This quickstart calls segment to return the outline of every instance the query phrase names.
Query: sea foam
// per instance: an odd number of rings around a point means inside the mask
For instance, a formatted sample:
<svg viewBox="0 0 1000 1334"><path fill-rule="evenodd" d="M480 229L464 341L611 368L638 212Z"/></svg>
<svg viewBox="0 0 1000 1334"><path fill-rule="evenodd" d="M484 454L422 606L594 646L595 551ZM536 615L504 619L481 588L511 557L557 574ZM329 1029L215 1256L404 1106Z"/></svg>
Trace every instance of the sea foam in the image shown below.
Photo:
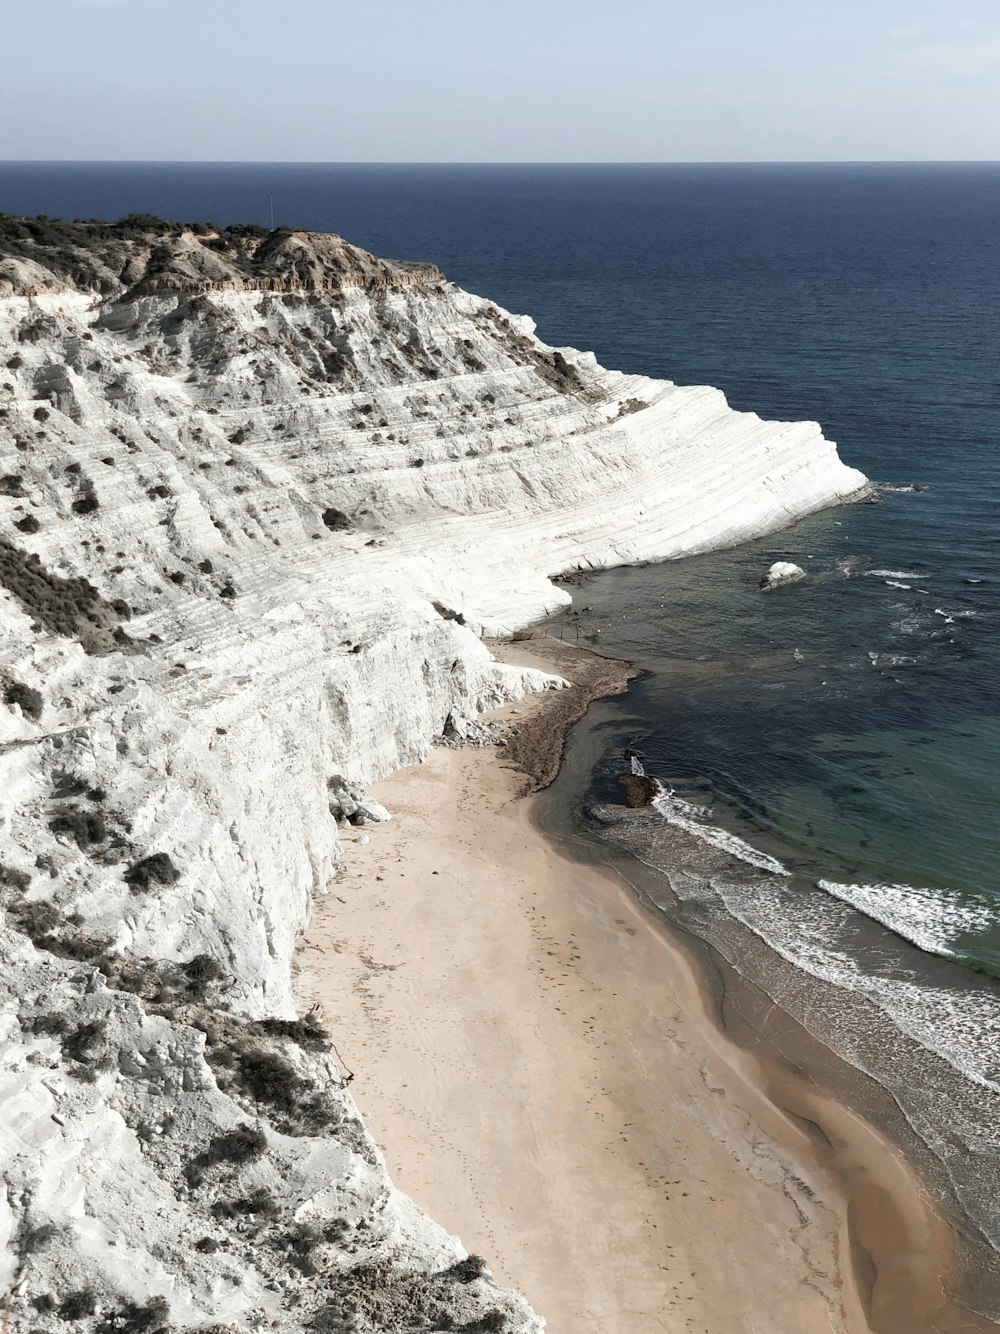
<svg viewBox="0 0 1000 1334"><path fill-rule="evenodd" d="M700 841L757 869L785 877L791 874L778 860L755 848L739 837L713 824L705 822L705 813L679 797L672 791L661 786L661 790L651 804L668 823L683 830Z"/></svg>
<svg viewBox="0 0 1000 1334"><path fill-rule="evenodd" d="M998 913L983 900L962 895L953 890L921 888L905 884L882 883L850 884L821 879L819 888L857 909L926 952L955 958L961 953L952 947L957 936L984 931L998 919Z"/></svg>

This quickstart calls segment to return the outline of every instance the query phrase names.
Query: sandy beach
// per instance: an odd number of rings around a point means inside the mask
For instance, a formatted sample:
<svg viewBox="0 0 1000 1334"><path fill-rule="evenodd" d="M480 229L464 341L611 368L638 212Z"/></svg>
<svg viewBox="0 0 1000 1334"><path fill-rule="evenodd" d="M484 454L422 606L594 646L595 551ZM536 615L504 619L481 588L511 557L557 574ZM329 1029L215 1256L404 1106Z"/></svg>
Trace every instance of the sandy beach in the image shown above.
<svg viewBox="0 0 1000 1334"><path fill-rule="evenodd" d="M942 1294L951 1238L907 1164L869 1125L792 1071L750 1056L722 1033L690 959L613 871L569 860L534 824L524 769L549 772L565 726L587 704L564 693L535 696L503 712L520 736L506 752L493 749L434 750L425 764L399 772L372 789L394 814L392 822L345 832L347 862L317 910L300 950L298 988L303 1005L319 1002L353 1080L353 1093L398 1185L488 1262L497 1278L522 1290L556 1334L646 1334L658 1330L712 1334L797 1334L979 1330L985 1325L954 1310ZM504 649L507 658L583 676L580 654L546 640Z"/></svg>

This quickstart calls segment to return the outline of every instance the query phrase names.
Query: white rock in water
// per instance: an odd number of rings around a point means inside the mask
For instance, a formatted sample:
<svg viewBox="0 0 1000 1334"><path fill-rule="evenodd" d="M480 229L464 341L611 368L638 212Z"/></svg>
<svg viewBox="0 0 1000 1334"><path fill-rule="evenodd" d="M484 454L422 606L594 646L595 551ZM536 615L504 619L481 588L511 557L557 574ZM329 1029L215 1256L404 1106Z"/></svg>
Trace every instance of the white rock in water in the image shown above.
<svg viewBox="0 0 1000 1334"><path fill-rule="evenodd" d="M589 354L542 345L531 322L448 284L432 266L389 264L330 236L142 228L141 224L59 227L46 239L0 227L0 969L4 1058L0 1065L0 1274L14 1327L64 1331L65 1322L32 1300L88 1288L104 1313L166 1301L171 1325L298 1330L342 1318L325 1305L323 1275L372 1260L391 1267L401 1295L463 1254L460 1245L396 1190L339 1073L333 1049L295 1011L290 975L294 944L342 856L337 819L387 817L364 787L426 754L447 723L563 682L545 673L496 663L479 634L516 629L571 600L550 575L708 550L768 532L866 487L814 423L774 423L729 408L721 392L603 370ZM484 1282L447 1284L443 1317L459 1328L499 1309L511 1334L542 1328L522 1299ZM312 1280L287 1262L291 1247L320 1271Z"/></svg>
<svg viewBox="0 0 1000 1334"><path fill-rule="evenodd" d="M780 585L792 583L806 577L806 572L799 565L786 561L779 561L772 564L766 574L761 580L759 587L763 590L768 590Z"/></svg>

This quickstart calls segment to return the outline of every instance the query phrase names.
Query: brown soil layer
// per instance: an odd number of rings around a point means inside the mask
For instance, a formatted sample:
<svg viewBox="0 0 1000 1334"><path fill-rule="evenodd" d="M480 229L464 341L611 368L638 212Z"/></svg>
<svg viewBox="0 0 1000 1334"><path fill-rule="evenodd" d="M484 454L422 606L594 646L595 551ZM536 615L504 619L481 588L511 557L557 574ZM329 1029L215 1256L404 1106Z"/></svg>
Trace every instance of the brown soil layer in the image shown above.
<svg viewBox="0 0 1000 1334"><path fill-rule="evenodd" d="M497 660L512 664L538 667L569 680L570 686L548 697L543 708L533 711L530 721L510 725L505 755L507 762L522 771L528 778L524 794L541 791L550 785L559 773L569 729L582 718L595 699L624 694L630 681L642 673L630 662L606 657L550 637L540 631L511 641L485 641Z"/></svg>

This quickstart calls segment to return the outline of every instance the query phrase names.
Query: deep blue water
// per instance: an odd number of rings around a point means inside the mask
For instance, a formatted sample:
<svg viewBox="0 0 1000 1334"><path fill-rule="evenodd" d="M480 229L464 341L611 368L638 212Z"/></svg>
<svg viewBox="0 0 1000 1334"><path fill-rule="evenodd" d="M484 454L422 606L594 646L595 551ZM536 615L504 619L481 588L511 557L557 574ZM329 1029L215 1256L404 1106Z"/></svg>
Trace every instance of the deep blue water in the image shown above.
<svg viewBox="0 0 1000 1334"><path fill-rule="evenodd" d="M706 812L696 819L731 830L793 870L812 895L775 894L771 917L752 924L765 937L781 930L832 958L850 949L829 925L844 905L818 882L862 887L867 909L921 946L1000 973L1000 545L1000 164L577 166L338 166L134 164L0 164L0 210L68 217L116 217L133 210L221 222L269 220L269 191L278 223L335 231L384 255L436 261L457 283L535 318L545 341L592 349L606 366L723 388L733 405L773 417L817 419L848 461L879 481L927 489L885 491L879 505L817 515L788 532L730 553L597 576L578 597L586 633L653 670L624 701L605 710L600 741L609 756L634 745L648 770ZM763 569L778 556L797 560L812 576L793 588L762 596L755 585ZM955 1062L983 1083L982 1054L963 1048ZM989 1028L962 1010L955 1043ZM915 1029L951 1041L940 1018ZM606 778L597 773L590 795L607 795ZM754 912L768 896L755 886Z"/></svg>

